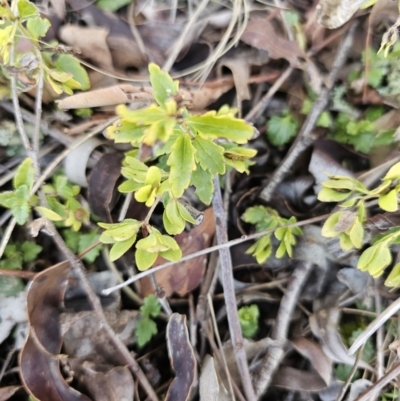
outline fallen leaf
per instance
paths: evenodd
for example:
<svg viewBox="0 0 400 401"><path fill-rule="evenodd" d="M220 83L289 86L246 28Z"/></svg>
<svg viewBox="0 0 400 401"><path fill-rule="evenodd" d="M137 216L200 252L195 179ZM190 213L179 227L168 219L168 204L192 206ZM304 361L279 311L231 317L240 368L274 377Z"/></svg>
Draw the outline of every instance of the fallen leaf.
<svg viewBox="0 0 400 401"><path fill-rule="evenodd" d="M60 352L62 339L60 328L60 320L61 308L70 272L70 266L68 262L62 262L37 274L33 280L27 295L28 320L35 331L35 337L48 352L55 355Z"/></svg>
<svg viewBox="0 0 400 401"><path fill-rule="evenodd" d="M80 359L72 359L69 363L74 372L74 376L87 390L94 401L134 401L134 381L131 373L128 367L121 367L123 366L113 367L100 365L87 361L82 362Z"/></svg>
<svg viewBox="0 0 400 401"><path fill-rule="evenodd" d="M47 351L40 342L35 333L35 330L31 327L28 338L20 354L20 362L19 360L21 378L24 385L28 392L34 396L38 401L90 401L90 399L69 386L64 379L59 368L59 357L52 354Z"/></svg>
<svg viewBox="0 0 400 401"><path fill-rule="evenodd" d="M167 327L167 339L168 351L172 367L175 373L175 377L171 384L165 397L165 401L185 401L189 400L192 387L193 387L196 375L196 361L192 347L189 338L186 323L186 316L174 312L170 317Z"/></svg>
<svg viewBox="0 0 400 401"><path fill-rule="evenodd" d="M319 376L317 372L312 372L299 370L288 366L285 366L280 368L274 376L272 384L275 386L284 388L290 390L295 391L318 392L326 388L327 386L324 380Z"/></svg>
<svg viewBox="0 0 400 401"><path fill-rule="evenodd" d="M281 36L277 35L276 30L267 18L255 18L250 20L241 38L242 41L251 46L261 50L266 50L270 58L275 59L285 58L293 67L300 68L301 64L299 58L305 58L305 54L300 48L297 42L289 40Z"/></svg>
<svg viewBox="0 0 400 401"><path fill-rule="evenodd" d="M69 357L76 358L83 358L101 364L123 365L127 362L117 351L113 342L104 328L102 323L94 311L80 311L82 312L68 313L61 315L62 323L62 331L65 332L64 337L64 348L65 352ZM124 310L122 311L105 311L104 313L107 321L114 331L125 344L130 344L134 339L134 334L139 316L139 312L134 310L130 311Z"/></svg>
<svg viewBox="0 0 400 401"><path fill-rule="evenodd" d="M86 58L90 59L95 64L109 72L113 72L113 63L111 54L107 42L107 38L109 34L108 30L101 27L89 27L67 24L61 27L58 34L61 40L73 48L79 50L79 53Z"/></svg>
<svg viewBox="0 0 400 401"><path fill-rule="evenodd" d="M117 195L116 186L118 180L121 175L121 167L122 155L118 153L105 153L94 166L88 179L88 201L92 212L98 216L99 216L102 221L110 223L112 222L111 213L114 201Z"/></svg>

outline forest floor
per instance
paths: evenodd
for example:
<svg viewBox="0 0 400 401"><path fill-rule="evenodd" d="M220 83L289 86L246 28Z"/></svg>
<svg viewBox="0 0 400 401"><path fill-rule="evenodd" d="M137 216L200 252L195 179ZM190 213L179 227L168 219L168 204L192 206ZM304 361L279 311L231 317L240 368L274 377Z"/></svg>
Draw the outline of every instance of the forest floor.
<svg viewBox="0 0 400 401"><path fill-rule="evenodd" d="M396 1L295 0L247 1L61 0L37 1L17 0L0 5L0 56L2 60L0 116L0 400L74 401L189 400L355 401L399 399L399 318L400 250L399 245L400 140L400 48L397 42L400 9Z"/></svg>

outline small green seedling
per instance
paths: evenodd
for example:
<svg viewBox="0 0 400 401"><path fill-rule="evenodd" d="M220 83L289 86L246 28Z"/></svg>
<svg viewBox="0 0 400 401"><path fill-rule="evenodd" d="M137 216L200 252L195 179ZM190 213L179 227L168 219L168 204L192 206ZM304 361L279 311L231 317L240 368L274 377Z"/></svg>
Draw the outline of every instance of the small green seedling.
<svg viewBox="0 0 400 401"><path fill-rule="evenodd" d="M282 218L274 209L263 206L255 206L247 209L242 217L243 221L255 225L257 232L268 230L274 230L274 236L280 243L280 244L276 251L276 257L281 258L287 254L292 258L293 248L297 242L296 237L302 234L302 230L298 227L287 227L287 225L296 223L297 219L293 216L288 219ZM253 255L259 264L264 263L271 255L273 250L271 234L263 236L252 245L246 252Z"/></svg>
<svg viewBox="0 0 400 401"><path fill-rule="evenodd" d="M338 176L329 176L329 180L322 183L323 187L319 193L318 200L325 202L341 202L339 205L342 210L334 213L327 219L322 228L322 235L329 238L338 237L343 250L348 251L354 248L360 249L364 241L364 229L363 224L366 218L365 202L376 199L380 208L388 212L394 212L398 210L398 198L400 190L400 163L396 163L389 170L378 187L370 190L357 180L350 177ZM364 250L358 261L358 268L363 271L368 271L374 278L382 275L385 269L392 261L390 246L400 241L400 229L395 227L374 240L374 244ZM386 280L385 284L392 287L400 285L400 268L396 265Z"/></svg>
<svg viewBox="0 0 400 401"><path fill-rule="evenodd" d="M152 318L156 318L160 315L161 309L159 302L155 295L151 294L144 299L144 304L140 308L140 318L137 324L136 333L136 337L138 346L142 347L148 343L151 339L153 335L157 334L158 330L156 324Z"/></svg>
<svg viewBox="0 0 400 401"><path fill-rule="evenodd" d="M254 337L257 332L259 328L259 309L257 305L253 303L253 305L241 307L238 311L239 319L242 331L244 337L249 338Z"/></svg>

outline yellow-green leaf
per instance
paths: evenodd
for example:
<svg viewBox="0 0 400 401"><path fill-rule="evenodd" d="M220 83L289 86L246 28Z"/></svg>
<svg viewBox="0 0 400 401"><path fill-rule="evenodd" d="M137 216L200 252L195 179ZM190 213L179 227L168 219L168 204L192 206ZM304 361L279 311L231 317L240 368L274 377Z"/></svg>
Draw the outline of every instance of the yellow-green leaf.
<svg viewBox="0 0 400 401"><path fill-rule="evenodd" d="M135 258L136 264L139 270L141 271L146 270L152 266L156 260L158 255L158 253L154 253L141 249L137 249L135 254Z"/></svg>
<svg viewBox="0 0 400 401"><path fill-rule="evenodd" d="M345 191L347 192L340 192L330 188L324 188L326 187L322 188L318 194L318 199L322 202L339 202L344 200L350 196L352 192Z"/></svg>
<svg viewBox="0 0 400 401"><path fill-rule="evenodd" d="M340 234L339 232L335 231L334 227L335 227L343 213L344 212L336 212L328 217L323 226L321 232L322 236L329 238L331 238L339 236Z"/></svg>
<svg viewBox="0 0 400 401"><path fill-rule="evenodd" d="M217 115L215 111L211 111L201 116L191 116L183 121L193 130L209 138L224 138L239 144L245 144L251 139L254 133L254 128L243 120L241 119L233 118L228 115Z"/></svg>
<svg viewBox="0 0 400 401"><path fill-rule="evenodd" d="M26 0L18 0L18 8L19 16L22 21L24 21L28 19L38 17L39 13L37 7L32 3Z"/></svg>
<svg viewBox="0 0 400 401"><path fill-rule="evenodd" d="M196 151L195 158L197 163L199 163L204 170L209 170L213 174L225 174L225 167L223 155L224 151L223 147L219 146L210 140L204 139L198 134L192 143L197 152Z"/></svg>
<svg viewBox="0 0 400 401"><path fill-rule="evenodd" d="M29 190L32 188L34 181L34 176L35 172L32 159L28 158L27 158L19 166L13 179L13 185L14 189L16 189L23 185L26 185Z"/></svg>
<svg viewBox="0 0 400 401"><path fill-rule="evenodd" d="M360 223L358 219L354 222L354 223L351 229L350 228L349 236L352 243L357 249L361 248L363 239L364 233L363 225Z"/></svg>
<svg viewBox="0 0 400 401"><path fill-rule="evenodd" d="M381 209L382 209L389 212L394 212L398 210L398 204L397 193L396 189L394 189L385 194L381 195L378 199L378 203Z"/></svg>
<svg viewBox="0 0 400 401"><path fill-rule="evenodd" d="M86 70L82 67L80 63L76 58L71 55L67 54L61 54L57 59L56 64L56 68L60 71L64 71L70 74L75 82L79 83L80 87L79 89L86 90L90 89L90 81ZM68 84L73 90L75 84L70 80Z"/></svg>
<svg viewBox="0 0 400 401"><path fill-rule="evenodd" d="M136 235L124 241L118 242L117 242L113 245L110 251L110 261L114 261L118 259L130 249L134 243L136 239Z"/></svg>
<svg viewBox="0 0 400 401"><path fill-rule="evenodd" d="M195 150L191 142L189 135L185 133L182 133L171 148L171 153L166 164L170 166L170 172L169 181L173 195L178 198L182 196L185 189L189 186L192 174L192 172L196 167L194 160L194 156Z"/></svg>
<svg viewBox="0 0 400 401"><path fill-rule="evenodd" d="M41 207L39 206L35 208L41 215L52 221L61 221L64 219L59 214L45 207Z"/></svg>
<svg viewBox="0 0 400 401"><path fill-rule="evenodd" d="M184 230L185 226L185 220L181 216L179 212L178 205L177 201L173 200L166 205L164 212L163 217L164 226L168 233L172 235L175 235L180 233Z"/></svg>
<svg viewBox="0 0 400 401"><path fill-rule="evenodd" d="M388 180L392 180L399 179L400 177L400 162L397 163L391 167L387 173L383 178L384 181Z"/></svg>
<svg viewBox="0 0 400 401"><path fill-rule="evenodd" d="M179 86L179 81L173 81L170 75L166 72L160 69L160 67L153 63L149 63L149 67L150 81L153 88L153 95L155 99L160 106L163 106L167 99L176 94L177 94Z"/></svg>
<svg viewBox="0 0 400 401"><path fill-rule="evenodd" d="M195 192L201 201L207 205L210 205L214 191L213 179L213 175L210 171L202 169L201 166L197 166L197 169L193 171L191 179L191 185L193 185L197 188Z"/></svg>
<svg viewBox="0 0 400 401"><path fill-rule="evenodd" d="M35 39L45 36L48 30L51 25L48 19L44 18L36 17L38 18L29 19L27 23L27 28L30 33L33 37Z"/></svg>
<svg viewBox="0 0 400 401"><path fill-rule="evenodd" d="M393 268L385 281L385 283L384 284L389 287L396 287L400 286L400 263L397 263Z"/></svg>

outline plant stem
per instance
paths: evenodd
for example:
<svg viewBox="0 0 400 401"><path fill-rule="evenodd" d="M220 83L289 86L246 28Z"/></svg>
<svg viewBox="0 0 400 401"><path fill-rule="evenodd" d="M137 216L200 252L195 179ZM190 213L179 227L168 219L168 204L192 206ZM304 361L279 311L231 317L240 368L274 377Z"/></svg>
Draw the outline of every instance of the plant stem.
<svg viewBox="0 0 400 401"><path fill-rule="evenodd" d="M229 327L232 345L235 353L236 361L242 382L244 393L248 401L255 401L256 399L252 383L243 342L243 338L237 309L233 279L233 272L230 251L228 248L221 248L219 251L221 267L221 275L227 313ZM228 242L225 214L219 181L219 176L214 176L214 189L213 207L216 224L216 233L218 244L224 244Z"/></svg>

